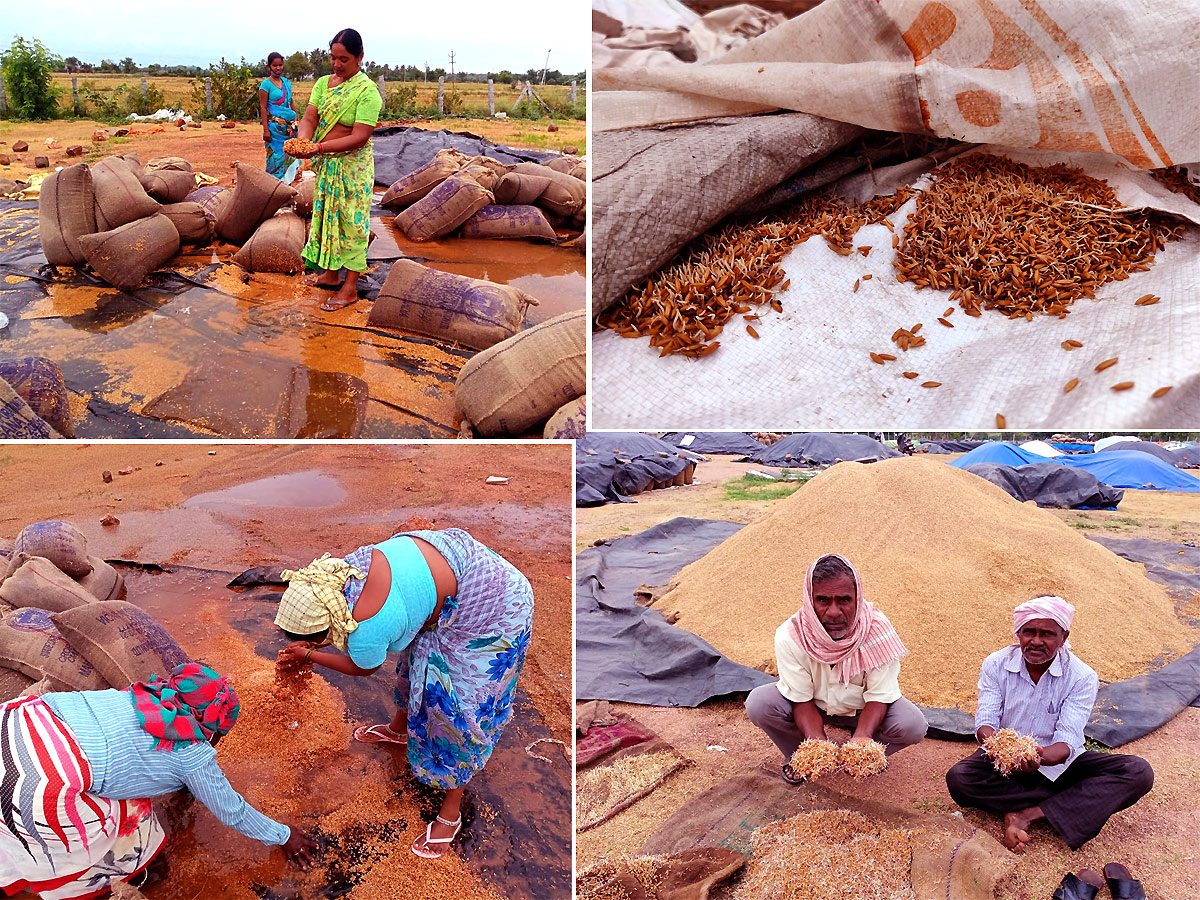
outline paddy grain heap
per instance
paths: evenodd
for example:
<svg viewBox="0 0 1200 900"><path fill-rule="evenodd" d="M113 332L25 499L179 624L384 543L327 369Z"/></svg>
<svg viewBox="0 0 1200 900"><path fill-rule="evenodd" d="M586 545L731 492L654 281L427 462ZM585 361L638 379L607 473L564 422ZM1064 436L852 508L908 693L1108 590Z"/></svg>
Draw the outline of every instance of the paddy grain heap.
<svg viewBox="0 0 1200 900"><path fill-rule="evenodd" d="M980 662L990 653L1012 642L1012 609L1018 604L1039 595L1061 595L1078 608L1070 637L1074 651L1107 682L1142 674L1152 662L1190 650L1198 636L1176 617L1172 599L1136 565L1080 535L1050 512L1019 502L981 478L935 459L901 458L870 464L842 463L828 469L791 496L777 502L769 515L737 532L701 559L682 570L656 605L666 613L678 613L678 626L696 633L737 662L774 672L773 632L800 606L805 569L821 554L842 553L859 569L866 598L887 614L911 653L902 661L901 686L906 696L923 705L974 710Z"/></svg>

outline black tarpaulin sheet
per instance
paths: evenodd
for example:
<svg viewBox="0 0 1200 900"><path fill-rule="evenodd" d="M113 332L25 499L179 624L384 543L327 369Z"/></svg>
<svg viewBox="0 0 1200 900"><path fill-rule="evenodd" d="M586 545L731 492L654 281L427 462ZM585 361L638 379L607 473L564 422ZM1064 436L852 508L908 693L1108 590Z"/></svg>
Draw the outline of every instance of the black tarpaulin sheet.
<svg viewBox="0 0 1200 900"><path fill-rule="evenodd" d="M1108 452L1126 450L1133 450L1148 453L1173 466L1177 464L1178 458L1176 453L1155 443L1146 441L1124 441L1119 443L1108 445L1098 452Z"/></svg>
<svg viewBox="0 0 1200 900"><path fill-rule="evenodd" d="M376 184L386 186L420 168L433 159L439 150L449 148L456 149L470 156L488 156L509 165L524 162L541 162L561 155L555 152L513 148L493 143L482 137L469 132L433 131L412 126L391 126L377 129L372 137Z"/></svg>
<svg viewBox="0 0 1200 900"><path fill-rule="evenodd" d="M1116 509L1124 494L1124 490L1104 484L1089 472L1054 462L1036 463L1020 466L1010 466L986 462L966 465L966 470L998 486L1019 501L1034 501L1038 506L1054 508Z"/></svg>
<svg viewBox="0 0 1200 900"><path fill-rule="evenodd" d="M951 453L968 452L988 442L984 441L962 440L928 441L920 440L919 452L936 453Z"/></svg>
<svg viewBox="0 0 1200 900"><path fill-rule="evenodd" d="M576 587L576 699L604 699L660 706L695 706L712 697L749 690L776 679L771 675L730 661L697 636L667 623L658 611L636 604L633 592L643 585L665 585L683 567L699 558L744 526L732 522L676 518L631 536L577 554Z"/></svg>
<svg viewBox="0 0 1200 900"><path fill-rule="evenodd" d="M713 454L747 455L755 453L764 448L763 444L745 433L735 432L671 432L663 435L662 440L673 445L696 453Z"/></svg>
<svg viewBox="0 0 1200 900"><path fill-rule="evenodd" d="M808 465L828 465L841 461L877 460L898 457L900 453L865 435L819 432L790 435L765 448L748 456L747 461L762 465L781 467Z"/></svg>
<svg viewBox="0 0 1200 900"><path fill-rule="evenodd" d="M622 501L626 496L639 493L654 485L672 481L700 456L675 447L653 436L639 433L619 433L589 432L586 437L576 442L576 506L583 506Z"/></svg>
<svg viewBox="0 0 1200 900"><path fill-rule="evenodd" d="M1174 465L1180 468L1200 468L1200 445L1190 445L1172 452L1175 458Z"/></svg>

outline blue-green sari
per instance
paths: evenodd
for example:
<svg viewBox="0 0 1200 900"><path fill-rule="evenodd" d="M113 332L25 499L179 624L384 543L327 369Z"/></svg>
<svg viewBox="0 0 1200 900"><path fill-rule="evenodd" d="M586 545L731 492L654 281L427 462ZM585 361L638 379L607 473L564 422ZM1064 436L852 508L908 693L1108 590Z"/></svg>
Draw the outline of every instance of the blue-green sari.
<svg viewBox="0 0 1200 900"><path fill-rule="evenodd" d="M277 178L282 178L288 167L288 158L283 150L284 141L296 135L297 114L292 108L292 87L289 79L281 77L282 89L274 85L268 76L261 81L259 89L267 92L268 108L268 126L272 141L265 144L266 154L266 171Z"/></svg>

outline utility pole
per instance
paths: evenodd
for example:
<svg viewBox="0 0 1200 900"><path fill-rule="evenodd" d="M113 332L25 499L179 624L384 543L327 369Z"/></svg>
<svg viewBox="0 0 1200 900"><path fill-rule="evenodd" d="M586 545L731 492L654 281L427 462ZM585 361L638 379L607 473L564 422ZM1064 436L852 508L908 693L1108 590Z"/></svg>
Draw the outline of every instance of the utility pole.
<svg viewBox="0 0 1200 900"><path fill-rule="evenodd" d="M456 81L455 78L455 53L452 49L449 53L449 59L451 71L452 90L453 92Z"/></svg>
<svg viewBox="0 0 1200 900"><path fill-rule="evenodd" d="M426 60L425 65L425 82L427 85L428 81L428 77L429 71L428 63Z"/></svg>
<svg viewBox="0 0 1200 900"><path fill-rule="evenodd" d="M546 63L542 73L541 82L542 85L545 85L545 80L548 67L551 50L547 51Z"/></svg>

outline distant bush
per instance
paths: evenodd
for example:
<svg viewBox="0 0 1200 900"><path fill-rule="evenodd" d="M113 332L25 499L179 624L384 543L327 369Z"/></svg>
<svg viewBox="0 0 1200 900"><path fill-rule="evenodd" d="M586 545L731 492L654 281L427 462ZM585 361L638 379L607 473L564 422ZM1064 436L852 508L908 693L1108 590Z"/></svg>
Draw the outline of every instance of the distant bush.
<svg viewBox="0 0 1200 900"><path fill-rule="evenodd" d="M222 58L218 65L210 65L206 75L194 78L188 111L196 118L215 118L219 113L234 119L255 116L258 110L256 95L259 80L255 78L244 58L239 63L231 63ZM207 110L205 78L211 78L213 110Z"/></svg>
<svg viewBox="0 0 1200 900"><path fill-rule="evenodd" d="M52 74L62 63L61 59L49 53L39 40L27 41L17 35L8 51L0 56L0 67L9 104L14 118L28 120L43 120L59 116L58 100L63 90L52 84Z"/></svg>
<svg viewBox="0 0 1200 900"><path fill-rule="evenodd" d="M416 84L402 84L387 91L383 109L383 118L396 119L403 119L414 118L417 114L416 98L418 90Z"/></svg>

